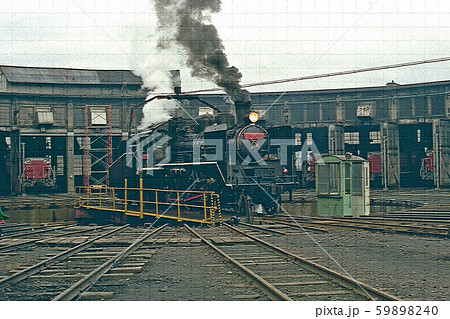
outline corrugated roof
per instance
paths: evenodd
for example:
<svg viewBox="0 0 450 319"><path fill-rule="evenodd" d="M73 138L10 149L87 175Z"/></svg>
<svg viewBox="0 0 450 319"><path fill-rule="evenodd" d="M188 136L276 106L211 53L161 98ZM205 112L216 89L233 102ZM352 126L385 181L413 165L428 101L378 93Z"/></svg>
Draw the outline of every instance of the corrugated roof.
<svg viewBox="0 0 450 319"><path fill-rule="evenodd" d="M141 85L142 81L140 77L134 75L131 71L125 70L88 70L76 69L54 68L22 67L12 66L0 66L0 69L5 76L8 82L21 83L61 84L116 84L120 85L124 83L131 84Z"/></svg>
<svg viewBox="0 0 450 319"><path fill-rule="evenodd" d="M99 70L98 69L97 74L101 83L124 83L131 84L142 85L142 79L139 77L133 74L131 71L125 70L116 71L112 70Z"/></svg>

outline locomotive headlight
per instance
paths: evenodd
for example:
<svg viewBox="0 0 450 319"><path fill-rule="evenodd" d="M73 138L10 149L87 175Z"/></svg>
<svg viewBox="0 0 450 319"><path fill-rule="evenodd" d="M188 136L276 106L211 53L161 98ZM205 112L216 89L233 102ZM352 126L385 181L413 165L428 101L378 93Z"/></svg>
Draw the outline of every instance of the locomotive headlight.
<svg viewBox="0 0 450 319"><path fill-rule="evenodd" d="M257 122L259 118L259 117L258 113L254 112L251 112L249 115L249 120L253 123Z"/></svg>

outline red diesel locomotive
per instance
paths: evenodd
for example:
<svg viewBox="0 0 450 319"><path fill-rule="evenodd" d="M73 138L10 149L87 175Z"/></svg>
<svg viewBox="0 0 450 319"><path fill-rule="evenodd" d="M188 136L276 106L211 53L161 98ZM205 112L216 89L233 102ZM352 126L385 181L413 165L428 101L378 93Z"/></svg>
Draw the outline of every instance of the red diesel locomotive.
<svg viewBox="0 0 450 319"><path fill-rule="evenodd" d="M56 178L55 169L51 167L51 163L50 159L46 158L26 158L24 162L23 170L23 174L21 179L23 186L29 188L37 186L46 187L50 188L55 187L56 183Z"/></svg>

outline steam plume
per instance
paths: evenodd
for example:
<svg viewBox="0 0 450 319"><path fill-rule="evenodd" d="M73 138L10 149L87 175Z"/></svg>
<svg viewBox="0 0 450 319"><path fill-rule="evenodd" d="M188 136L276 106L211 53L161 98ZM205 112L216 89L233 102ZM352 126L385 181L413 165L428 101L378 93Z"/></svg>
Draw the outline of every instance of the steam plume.
<svg viewBox="0 0 450 319"><path fill-rule="evenodd" d="M179 107L179 101L172 99L168 100L154 100L148 103L142 109L143 114L142 120L137 130L142 130L153 125L170 120L175 112ZM168 71L159 71L156 66L149 68L152 72L134 71L135 74L142 77L143 81L143 86L149 89L149 94L147 98L152 97L152 91L157 91L170 92L172 88L170 76Z"/></svg>
<svg viewBox="0 0 450 319"><path fill-rule="evenodd" d="M174 100L153 100L152 102L147 104L143 109L143 116L141 124L138 126L138 130L142 130L155 124L166 122L172 118L172 114L179 106L178 101Z"/></svg>
<svg viewBox="0 0 450 319"><path fill-rule="evenodd" d="M209 80L213 80L218 86L222 87L229 96L235 101L250 101L249 92L241 88L240 83L242 75L236 67L230 65L224 50L224 46L214 25L210 24L210 14L219 12L221 8L221 0L154 0L155 9L158 20L158 28L159 32L158 47L161 49L167 49L171 47L173 43L177 43L183 47L188 55L187 63L190 68L192 76Z"/></svg>

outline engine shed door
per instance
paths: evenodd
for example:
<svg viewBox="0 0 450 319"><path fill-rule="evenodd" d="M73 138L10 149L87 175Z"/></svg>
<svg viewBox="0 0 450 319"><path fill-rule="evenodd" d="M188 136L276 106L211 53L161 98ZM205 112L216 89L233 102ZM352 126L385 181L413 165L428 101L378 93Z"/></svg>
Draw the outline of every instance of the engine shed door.
<svg viewBox="0 0 450 319"><path fill-rule="evenodd" d="M399 139L399 134L398 125L393 123L381 123L380 127L381 135L381 148L382 158L383 184L384 188L393 187L400 187L400 162Z"/></svg>
<svg viewBox="0 0 450 319"><path fill-rule="evenodd" d="M450 120L445 120L439 119L433 121L433 146L434 168L435 171L434 178L435 187L438 188L442 186L450 186Z"/></svg>

